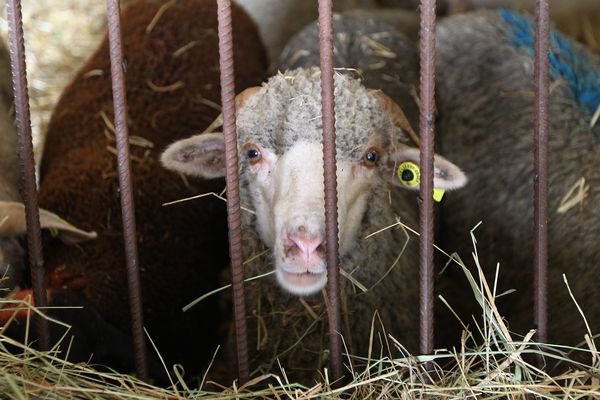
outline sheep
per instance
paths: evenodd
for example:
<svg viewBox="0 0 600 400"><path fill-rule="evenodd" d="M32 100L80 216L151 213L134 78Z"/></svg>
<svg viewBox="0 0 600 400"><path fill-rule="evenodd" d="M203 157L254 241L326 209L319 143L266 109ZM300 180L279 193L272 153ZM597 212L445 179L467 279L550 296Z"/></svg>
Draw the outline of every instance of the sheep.
<svg viewBox="0 0 600 400"><path fill-rule="evenodd" d="M318 17L318 8L316 2L311 0L235 0L238 4L245 8L257 23L261 36L264 41L268 51L269 59L276 63L281 52L290 38L308 24ZM388 8L384 9L378 7L380 2L373 0L336 0L333 4L334 10L339 11L357 10L363 13L373 13L380 19L385 19L409 25L416 32L414 28L416 19L412 13L408 11Z"/></svg>
<svg viewBox="0 0 600 400"><path fill-rule="evenodd" d="M19 191L19 185L20 177L17 146L17 136L14 120L13 96L9 55L4 43L0 40L0 279L0 295L7 295L11 291L16 289L26 281L26 268L24 260L25 254L21 237L26 231L24 209ZM46 210L40 210L40 223L43 228L57 229L58 236L67 242L74 243L94 238L96 233L81 231L56 215Z"/></svg>
<svg viewBox="0 0 600 400"><path fill-rule="evenodd" d="M442 208L441 246L448 251L456 251L468 263L472 249L468 231L480 221L484 221L475 232L479 257L489 282L494 282L496 262L500 263L498 293L515 288L518 293L499 297L497 302L513 330L522 334L533 327L533 138L534 110L533 81L533 20L514 12L505 10L459 15L441 21L437 30L437 72L440 149L459 163L471 179L468 187L447 199ZM592 127L592 117L600 103L600 59L581 46L552 31L550 64L551 76L549 111L549 298L549 342L574 345L582 341L587 331L583 320L563 281L562 273L566 275L574 297L586 316L592 333L600 331L597 248L600 231L597 226L600 177L596 165L600 155L598 123ZM462 272L450 270L444 281L453 283L446 293L451 304L465 308L468 300L463 295L472 291L459 284L465 280ZM469 311L463 311L463 321L469 321ZM576 200L571 204L565 200Z"/></svg>
<svg viewBox="0 0 600 400"><path fill-rule="evenodd" d="M314 295L321 292L327 280L324 256L324 211L320 81L320 72L314 65L318 58L318 41L314 40L317 27L313 23L289 43L279 64L281 70L294 67L272 77L261 87L248 89L238 96L237 124L241 201L244 212L242 224L247 278L274 271L278 285L253 281L246 286L247 303L254 317L249 324L250 342L259 348L252 356L260 371L266 372L277 357L288 374L314 374L324 360L325 305ZM407 144L411 128L408 121L416 122L416 107L410 93L416 82L416 52L410 41L391 27L361 16L347 17L337 16L334 20L336 66L342 68L335 73L339 247L342 278L342 301L344 313L344 340L351 354L366 355L373 313L377 312L392 334L411 351L416 351L418 334L417 289L417 245L400 229L384 229L400 221L416 228L417 195L401 188L402 184L395 178L397 166L405 162L418 162L419 151ZM223 134L216 132L207 132L171 144L160 158L167 169L193 176L216 178L224 175ZM440 156L436 156L435 186L449 190L459 188L467 181L460 169ZM359 80L344 72L349 69L363 70L366 85L373 84L374 89L367 89ZM397 104L378 89L384 85L407 110L406 116Z"/></svg>
<svg viewBox="0 0 600 400"><path fill-rule="evenodd" d="M133 188L137 223L137 234L145 326L168 366L179 362L192 374L198 372L209 355L223 319L216 299L211 299L195 309L184 313L182 307L205 291L218 286L220 270L228 264L226 217L224 202L215 198L202 199L200 203L163 207L163 203L189 196L197 191L219 192L225 187L224 180L203 181L174 178L157 162L158 150L175 140L203 130L219 111L217 104L220 98L216 6L213 0L183 0L165 3L148 0L139 0L122 12L122 37L125 58ZM80 226L95 230L99 237L75 249L44 241L51 305L55 294L72 299L77 293L81 298L80 304L89 304L87 310L100 316L118 331L129 335L130 325L116 158L114 154L113 110L108 42L106 37L62 95L51 118L41 170L40 205L59 213ZM262 82L267 66L265 52L253 22L239 7L233 7L233 34L235 39L236 87L241 89Z"/></svg>
<svg viewBox="0 0 600 400"><path fill-rule="evenodd" d="M14 124L12 83L11 79L9 54L2 42L0 42L0 201L8 201L15 202L21 200L18 192L19 174L17 154L17 136ZM15 236L0 235L0 275L5 278L0 282L0 287L12 289L21 281L24 268L23 262L24 252L21 244ZM4 222L5 214L0 215L0 230Z"/></svg>
<svg viewBox="0 0 600 400"><path fill-rule="evenodd" d="M580 42L585 44L596 52L600 50L600 5L598 2L586 0L555 0L550 2L550 15L551 19L556 25L557 30L572 37ZM529 12L533 12L535 5L535 1L531 0L448 0L449 6L449 13L453 14L470 10L482 8L509 8L517 10L526 10Z"/></svg>

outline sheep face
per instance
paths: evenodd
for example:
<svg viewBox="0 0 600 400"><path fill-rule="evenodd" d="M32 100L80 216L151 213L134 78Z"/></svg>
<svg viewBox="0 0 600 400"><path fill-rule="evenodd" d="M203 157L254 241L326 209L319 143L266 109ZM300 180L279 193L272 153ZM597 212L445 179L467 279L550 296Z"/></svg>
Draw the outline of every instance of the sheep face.
<svg viewBox="0 0 600 400"><path fill-rule="evenodd" d="M249 222L262 240L272 251L278 282L288 292L298 295L308 295L320 291L326 283L323 157L320 100L320 77L314 70L297 70L273 78L238 108L237 127L239 148L242 203L257 214ZM364 224L364 216L374 191L388 191L390 185L401 186L395 176L396 166L405 161L418 162L419 151L400 142L405 138L402 131L394 125L375 95L360 85L357 80L341 75L336 77L336 128L339 249L342 258L351 254ZM162 162L169 169L206 178L224 176L224 148L223 135L219 133L207 133L174 143L163 153ZM444 189L454 189L465 184L465 177L457 167L438 156L436 160L435 186Z"/></svg>
<svg viewBox="0 0 600 400"><path fill-rule="evenodd" d="M252 142L244 145L242 155L247 161L249 182L248 188L256 213L256 229L263 242L273 250L278 282L289 292L300 295L309 294L320 290L326 282L323 160L322 143L301 141L279 156L273 150ZM339 239L341 255L349 252L361 222L370 190L375 190L376 170L363 162L344 161L337 162ZM369 150L370 158L378 157L375 150Z"/></svg>

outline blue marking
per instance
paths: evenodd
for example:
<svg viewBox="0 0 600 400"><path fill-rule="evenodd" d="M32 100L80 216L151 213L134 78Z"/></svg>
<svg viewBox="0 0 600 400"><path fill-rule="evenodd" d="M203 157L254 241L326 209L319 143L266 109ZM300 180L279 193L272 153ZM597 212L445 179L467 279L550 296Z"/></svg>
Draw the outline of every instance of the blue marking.
<svg viewBox="0 0 600 400"><path fill-rule="evenodd" d="M577 103L583 107L590 115L594 113L600 104L600 72L590 61L586 53L578 49L575 49L571 42L556 31L552 31L550 35L550 72L553 80L561 79L567 82ZM534 25L531 20L515 12L503 9L500 14L511 30L511 42L514 46L523 50L532 57L534 56Z"/></svg>

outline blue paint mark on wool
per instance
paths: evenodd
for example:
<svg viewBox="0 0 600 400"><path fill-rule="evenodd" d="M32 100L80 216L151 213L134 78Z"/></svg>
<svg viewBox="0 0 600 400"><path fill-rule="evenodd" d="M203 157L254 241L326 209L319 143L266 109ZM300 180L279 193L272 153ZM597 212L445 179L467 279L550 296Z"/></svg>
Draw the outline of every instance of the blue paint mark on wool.
<svg viewBox="0 0 600 400"><path fill-rule="evenodd" d="M587 55L583 51L574 48L571 42L553 30L550 35L550 71L553 80L562 79L567 82L578 104L585 108L589 114L593 114L600 104L600 71L591 64ZM511 30L511 43L516 47L524 50L533 57L534 54L534 25L531 20L515 12L503 9L500 14Z"/></svg>

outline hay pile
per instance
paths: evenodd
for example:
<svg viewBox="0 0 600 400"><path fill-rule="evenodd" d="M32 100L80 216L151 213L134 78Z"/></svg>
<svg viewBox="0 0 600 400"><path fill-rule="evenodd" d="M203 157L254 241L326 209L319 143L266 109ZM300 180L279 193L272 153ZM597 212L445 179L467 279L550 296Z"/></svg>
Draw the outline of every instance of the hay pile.
<svg viewBox="0 0 600 400"><path fill-rule="evenodd" d="M32 130L36 155L36 160L39 164L44 142L43 138L52 110L64 88L71 80L76 72L97 46L105 33L107 14L105 0L54 0L50 1L32 0L22 0L23 23L25 35L26 56L31 112ZM8 41L8 30L6 18L6 0L0 0L2 11L0 15L0 34L4 40ZM121 0L122 7L132 0Z"/></svg>
<svg viewBox="0 0 600 400"><path fill-rule="evenodd" d="M482 276L471 276L460 260L455 260L464 270L485 318L482 326L472 326L463 333L461 349L441 350L432 356L413 357L405 353L401 345L390 336L373 339L387 349L369 359L353 360L352 381L332 386L324 369L322 379L308 387L286 381L285 366L278 365L269 373L257 377L241 388L235 382L222 385L200 379L195 387L183 382L177 368L170 368L171 387L161 388L140 381L131 376L97 372L90 365L66 363L55 356L55 351L41 352L12 341L0 334L0 391L9 398L22 399L115 399L228 399L232 398L257 399L271 398L284 399L340 398L349 399L379 398L386 399L430 399L497 398L524 399L534 398L555 399L596 399L600 397L600 355L591 338L587 337L588 344L578 350L555 345L538 345L531 340L533 331L523 338L512 338L505 321L498 315L494 296L495 288L483 280ZM26 303L12 302L0 299L6 313L29 307ZM588 362L580 363L569 360L575 353L584 354ZM543 370L536 366L536 355L544 355L546 364ZM7 350L7 346L16 346L18 355L11 355ZM425 362L430 362L431 368L425 368ZM67 348L69 343L61 343L62 348Z"/></svg>

